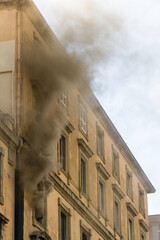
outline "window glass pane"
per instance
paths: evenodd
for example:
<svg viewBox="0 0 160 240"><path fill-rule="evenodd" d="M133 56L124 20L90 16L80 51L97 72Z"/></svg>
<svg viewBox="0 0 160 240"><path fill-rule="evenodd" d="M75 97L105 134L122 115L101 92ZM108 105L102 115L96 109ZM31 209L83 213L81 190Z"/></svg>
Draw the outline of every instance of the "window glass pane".
<svg viewBox="0 0 160 240"><path fill-rule="evenodd" d="M82 240L87 240L87 235L84 233L82 233Z"/></svg>
<svg viewBox="0 0 160 240"><path fill-rule="evenodd" d="M62 168L62 169L66 171L66 138L62 135L60 139L60 161Z"/></svg>
<svg viewBox="0 0 160 240"><path fill-rule="evenodd" d="M61 213L61 240L67 240L66 224L66 216L62 211Z"/></svg>
<svg viewBox="0 0 160 240"><path fill-rule="evenodd" d="M115 200L115 226L118 231L119 229L119 206L117 202Z"/></svg>
<svg viewBox="0 0 160 240"><path fill-rule="evenodd" d="M103 185L99 180L99 207L101 212L103 213L104 211L104 190Z"/></svg>
<svg viewBox="0 0 160 240"><path fill-rule="evenodd" d="M84 160L82 158L81 161L81 188L84 193L86 193L86 165Z"/></svg>
<svg viewBox="0 0 160 240"><path fill-rule="evenodd" d="M131 228L133 228L131 219L129 219L129 240L132 240L132 233L133 229Z"/></svg>

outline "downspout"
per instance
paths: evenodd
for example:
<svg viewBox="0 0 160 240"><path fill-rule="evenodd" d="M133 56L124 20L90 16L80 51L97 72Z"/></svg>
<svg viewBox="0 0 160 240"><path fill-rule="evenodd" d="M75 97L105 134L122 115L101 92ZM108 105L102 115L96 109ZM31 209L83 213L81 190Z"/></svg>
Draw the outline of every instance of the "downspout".
<svg viewBox="0 0 160 240"><path fill-rule="evenodd" d="M24 233L23 229L24 223L24 192L20 185L19 176L19 164L21 159L20 158L20 150L22 141L21 140L21 128L23 109L23 86L22 65L22 15L22 11L20 6L19 5L20 0L17 0L16 15L16 133L19 138L19 146L17 149L16 156L16 160L15 181L15 220L14 235L14 239L17 240L23 240L24 238Z"/></svg>

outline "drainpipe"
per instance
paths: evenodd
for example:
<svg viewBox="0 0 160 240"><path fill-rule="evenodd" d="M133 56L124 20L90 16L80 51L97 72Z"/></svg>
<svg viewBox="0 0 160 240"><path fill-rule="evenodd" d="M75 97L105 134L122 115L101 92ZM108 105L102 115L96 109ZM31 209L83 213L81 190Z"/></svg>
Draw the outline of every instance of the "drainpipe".
<svg viewBox="0 0 160 240"><path fill-rule="evenodd" d="M24 224L24 192L20 185L19 166L20 160L21 162L20 155L20 150L22 142L21 137L21 132L22 112L23 103L22 98L23 83L22 68L22 11L20 7L19 6L19 0L17 0L17 4L16 11L17 9L16 18L16 133L19 138L20 143L16 153L16 160L15 181L15 216L14 239L17 240L23 240L24 238L24 234L23 230Z"/></svg>

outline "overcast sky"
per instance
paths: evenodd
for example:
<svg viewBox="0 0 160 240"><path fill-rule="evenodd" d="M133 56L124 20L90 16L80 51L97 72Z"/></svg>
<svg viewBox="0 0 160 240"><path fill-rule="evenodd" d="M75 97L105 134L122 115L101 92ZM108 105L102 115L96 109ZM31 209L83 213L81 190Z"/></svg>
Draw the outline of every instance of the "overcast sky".
<svg viewBox="0 0 160 240"><path fill-rule="evenodd" d="M93 63L92 76L93 80L92 87L98 99L141 166L156 189L156 193L149 195L149 214L160 214L160 182L159 184L160 155L160 67L160 1L156 0L115 0L111 1L107 0L102 1L94 0L83 0L75 2L74 0L34 0L34 1L49 24L58 37L69 51L75 51L87 61Z"/></svg>

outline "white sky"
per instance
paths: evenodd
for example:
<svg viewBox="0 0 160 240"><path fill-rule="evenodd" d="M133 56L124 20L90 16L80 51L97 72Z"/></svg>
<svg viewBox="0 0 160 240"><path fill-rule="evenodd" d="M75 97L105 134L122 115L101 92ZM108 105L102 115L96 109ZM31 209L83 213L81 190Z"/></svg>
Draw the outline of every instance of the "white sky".
<svg viewBox="0 0 160 240"><path fill-rule="evenodd" d="M97 65L95 58L92 65L94 70L92 87L98 99L118 130L139 163L156 189L156 193L149 195L149 214L160 214L160 185L159 180L160 158L160 67L160 1L156 0L115 0L111 1L107 0L102 1L94 0L84 0L78 1L70 0L66 1L62 0L33 0L36 4L57 36L69 50L78 52L83 57L91 53L91 60L86 57L87 61L93 61L93 50L97 50ZM64 36L69 32L68 42L64 41Z"/></svg>

